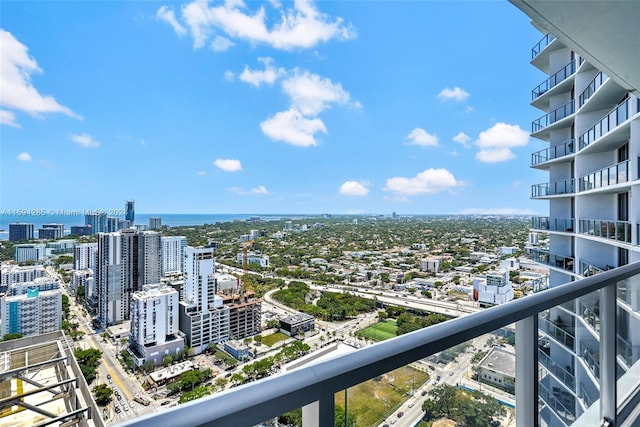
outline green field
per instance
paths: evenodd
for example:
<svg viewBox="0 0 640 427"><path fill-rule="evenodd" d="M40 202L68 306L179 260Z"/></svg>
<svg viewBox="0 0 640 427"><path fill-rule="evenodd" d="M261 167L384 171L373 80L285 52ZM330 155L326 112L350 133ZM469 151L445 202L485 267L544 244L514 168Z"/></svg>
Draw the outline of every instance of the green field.
<svg viewBox="0 0 640 427"><path fill-rule="evenodd" d="M357 336L364 337L374 341L383 341L391 338L396 337L397 328L395 320L387 320L387 321L375 324L362 330L357 332Z"/></svg>
<svg viewBox="0 0 640 427"><path fill-rule="evenodd" d="M285 334L280 332L277 332L273 334L262 337L262 344L266 345L270 347L277 343L277 342L285 340L289 338L289 336Z"/></svg>
<svg viewBox="0 0 640 427"><path fill-rule="evenodd" d="M407 399L406 394L418 388L428 380L428 374L409 367L403 367L348 389L347 393L348 401L348 412L356 415L356 425L360 427L377 426L387 417L396 411L397 407ZM336 393L335 405L344 408L344 392Z"/></svg>

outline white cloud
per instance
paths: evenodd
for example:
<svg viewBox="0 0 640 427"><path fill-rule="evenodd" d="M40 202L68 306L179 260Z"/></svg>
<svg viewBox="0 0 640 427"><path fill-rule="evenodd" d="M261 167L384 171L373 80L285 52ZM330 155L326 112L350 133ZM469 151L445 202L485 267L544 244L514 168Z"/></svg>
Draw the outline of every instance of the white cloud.
<svg viewBox="0 0 640 427"><path fill-rule="evenodd" d="M475 143L481 150L475 155L479 161L487 163L493 163L507 161L516 157L510 148L515 147L527 146L529 138L528 133L517 125L510 125L505 123L499 122L492 127L480 133Z"/></svg>
<svg viewBox="0 0 640 427"><path fill-rule="evenodd" d="M280 20L268 18L265 8L261 5L256 12L250 12L244 2L240 0L227 0L224 4L217 6L209 6L208 1L196 0L182 7L182 17L194 40L194 48L201 48L212 34L220 31L229 37L247 41L251 43L260 43L267 44L274 48L284 50L291 50L301 48L311 48L322 42L326 42L332 39L347 40L355 37L355 32L350 25L345 25L342 18L332 18L318 11L310 0L296 0L291 7L284 9L274 6L280 16ZM267 25L267 21L276 21L270 29ZM163 6L159 11L164 10L167 6ZM172 25L171 21L164 19Z"/></svg>
<svg viewBox="0 0 640 427"><path fill-rule="evenodd" d="M304 147L318 145L314 134L321 132L326 134L327 130L321 119L305 117L301 112L294 108L292 108L286 111L277 113L272 117L260 123L260 126L264 134L271 139L281 141L296 146L300 146Z"/></svg>
<svg viewBox="0 0 640 427"><path fill-rule="evenodd" d="M265 194L269 194L265 186L261 185L259 185L259 186L252 189L251 188L251 193L254 194L261 194L259 195Z"/></svg>
<svg viewBox="0 0 640 427"><path fill-rule="evenodd" d="M229 70L227 70L226 72L225 70L224 76L227 81L231 81L230 82L235 80L235 73Z"/></svg>
<svg viewBox="0 0 640 427"><path fill-rule="evenodd" d="M408 142L410 145L429 146L438 146L438 137L429 133L423 129L419 128L414 128L411 132L407 137Z"/></svg>
<svg viewBox="0 0 640 427"><path fill-rule="evenodd" d="M74 134L69 137L72 141L85 148L97 148L100 146L100 142L96 141L91 135L87 134Z"/></svg>
<svg viewBox="0 0 640 427"><path fill-rule="evenodd" d="M242 170L242 166L240 161L235 159L217 159L212 163L220 169L227 172L236 172Z"/></svg>
<svg viewBox="0 0 640 427"><path fill-rule="evenodd" d="M9 109L22 111L37 117L45 113L61 113L77 119L81 118L70 109L60 104L50 95L42 95L32 86L31 75L37 73L42 73L35 59L29 56L27 47L16 39L11 33L0 29L0 87L2 87L2 95L0 99L0 105ZM3 110L0 116L0 123L18 127L14 112Z"/></svg>
<svg viewBox="0 0 640 427"><path fill-rule="evenodd" d="M17 157L18 160L25 162L29 162L32 160L32 156L27 152L21 152Z"/></svg>
<svg viewBox="0 0 640 427"><path fill-rule="evenodd" d="M233 187L227 188L227 191L240 195L263 195L270 194L264 185L260 185L256 187L249 190L244 190L243 188L239 187Z"/></svg>
<svg viewBox="0 0 640 427"><path fill-rule="evenodd" d="M476 153L476 159L484 163L497 163L507 161L512 159L516 157L514 153L508 148L503 147L501 148L483 149Z"/></svg>
<svg viewBox="0 0 640 427"><path fill-rule="evenodd" d="M243 71L239 76L240 80L258 87L263 83L271 85L276 81L279 76L285 73L285 70L281 68L276 68L271 65L273 61L272 58L265 57L267 58L258 58L259 61L264 64L264 70L250 70L246 65Z"/></svg>
<svg viewBox="0 0 640 427"><path fill-rule="evenodd" d="M470 148L469 140L470 141L471 140L470 136L466 135L463 131L454 136L452 139L466 148Z"/></svg>
<svg viewBox="0 0 640 427"><path fill-rule="evenodd" d="M350 94L342 88L341 83L333 83L331 80L309 72L296 69L291 77L282 82L282 86L285 93L290 96L293 106L307 116L313 116L318 114L334 103L341 104L345 104L349 102L350 98Z"/></svg>
<svg viewBox="0 0 640 427"><path fill-rule="evenodd" d="M177 20L175 16L174 11L170 9L166 6L163 6L157 11L156 16L157 18L166 22L170 24L178 35L181 36L186 35L187 31Z"/></svg>
<svg viewBox="0 0 640 427"><path fill-rule="evenodd" d="M463 101L468 98L470 94L464 90L459 87L455 86L452 90L448 87L444 88L438 95L438 99L439 98L443 100L448 100Z"/></svg>
<svg viewBox="0 0 640 427"><path fill-rule="evenodd" d="M0 110L0 124L16 127L22 127L16 122L15 118L15 114L13 112L5 110Z"/></svg>
<svg viewBox="0 0 640 427"><path fill-rule="evenodd" d="M199 176L204 176L206 175L206 171L198 171L195 173Z"/></svg>
<svg viewBox="0 0 640 427"><path fill-rule="evenodd" d="M347 181L341 185L339 189L339 193L343 195L354 196L364 196L369 193L369 189L367 188L368 184L367 182Z"/></svg>
<svg viewBox="0 0 640 427"><path fill-rule="evenodd" d="M401 177L393 177L388 179L384 190L389 191L398 196L409 196L423 194L433 194L447 190L451 190L457 187L464 185L463 181L456 180L453 174L444 168L435 169L429 168L419 173L414 177L409 178Z"/></svg>
<svg viewBox="0 0 640 427"><path fill-rule="evenodd" d="M214 40L212 41L211 45L211 49L216 52L221 52L226 51L235 45L231 40L225 37L221 36L216 36Z"/></svg>

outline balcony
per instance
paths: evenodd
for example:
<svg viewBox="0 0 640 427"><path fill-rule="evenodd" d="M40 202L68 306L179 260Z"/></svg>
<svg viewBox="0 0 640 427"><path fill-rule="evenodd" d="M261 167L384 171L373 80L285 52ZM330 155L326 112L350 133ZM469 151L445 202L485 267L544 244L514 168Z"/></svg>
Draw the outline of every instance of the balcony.
<svg viewBox="0 0 640 427"><path fill-rule="evenodd" d="M575 147L574 140L572 139L536 152L532 154L531 165L533 167L552 160L561 158L575 153Z"/></svg>
<svg viewBox="0 0 640 427"><path fill-rule="evenodd" d="M570 76L574 74L576 70L577 61L573 60L557 72L553 74L538 86L532 90L532 101L534 101L539 97L543 95L556 86L565 80Z"/></svg>
<svg viewBox="0 0 640 427"><path fill-rule="evenodd" d="M552 42L556 39L555 36L554 36L550 34L546 34L532 49L532 59L533 59L537 56Z"/></svg>
<svg viewBox="0 0 640 427"><path fill-rule="evenodd" d="M539 319L540 330L550 337L554 339L565 347L575 352L575 338L573 334L565 330L566 326L559 323L555 323L546 318L541 316Z"/></svg>
<svg viewBox="0 0 640 427"><path fill-rule="evenodd" d="M631 243L631 223L626 221L619 221L597 220L584 219L579 221L580 231L581 234L609 240L613 240L624 243Z"/></svg>
<svg viewBox="0 0 640 427"><path fill-rule="evenodd" d="M595 378L600 378L600 370L599 353L589 350L585 345L581 343L580 346L580 354L585 363Z"/></svg>
<svg viewBox="0 0 640 427"><path fill-rule="evenodd" d="M561 382L567 386L571 390L575 392L576 390L576 384L574 375L572 374L564 368L560 366L543 351L539 349L538 355L539 361L541 365L557 378Z"/></svg>
<svg viewBox="0 0 640 427"><path fill-rule="evenodd" d="M566 271L573 272L574 258L551 254L547 250L537 249L531 249L531 259L536 262L561 269Z"/></svg>
<svg viewBox="0 0 640 427"><path fill-rule="evenodd" d="M536 133L561 120L575 113L575 100L572 100L568 102L548 113L533 121L532 124L532 133Z"/></svg>
<svg viewBox="0 0 640 427"><path fill-rule="evenodd" d="M574 179L570 179L562 181L557 181L546 183L532 185L532 198L542 198L552 196L556 196L569 194L573 194L575 191Z"/></svg>
<svg viewBox="0 0 640 427"><path fill-rule="evenodd" d="M579 148L581 150L585 148L600 138L611 132L634 115L640 111L640 99L627 98L613 109L578 138Z"/></svg>
<svg viewBox="0 0 640 427"><path fill-rule="evenodd" d="M570 218L561 218L539 217L532 217L532 229L549 231L568 232L573 232L574 228L574 220Z"/></svg>
<svg viewBox="0 0 640 427"><path fill-rule="evenodd" d="M600 273L606 270L593 265L584 261L580 261L579 265L579 269L578 273L583 277L589 277Z"/></svg>
<svg viewBox="0 0 640 427"><path fill-rule="evenodd" d="M630 161L626 160L615 165L588 174L578 179L579 187L579 192L592 190L609 187L619 184L625 183L630 181Z"/></svg>
<svg viewBox="0 0 640 427"><path fill-rule="evenodd" d="M501 305L442 323L339 356L234 388L175 407L123 422L121 426L152 427L168 425L193 426L247 426L259 424L292 410L303 407L303 425L334 426L335 394L386 373L510 324L516 321L516 422L518 426L538 426L538 395L548 404L558 409L557 414L566 422L581 422L573 407L566 402L566 393L549 386L549 381L539 377L538 314L558 305L598 291L600 318L602 324L598 359L599 404L592 405L600 422L591 425L601 425L606 419L616 426L636 421L630 410L635 404L630 398L638 387L637 382L625 374L616 381L616 288L624 281L636 283L640 278L640 263L635 263L560 286ZM581 382L578 394L588 406L598 401L596 396L588 396ZM557 366L549 371L566 376L569 372L561 373ZM633 382L635 389L627 388L629 380ZM552 366L548 360L542 360L543 365Z"/></svg>
<svg viewBox="0 0 640 427"><path fill-rule="evenodd" d="M599 72L579 96L579 108L595 93L597 89L601 87L604 82L609 78L604 72Z"/></svg>

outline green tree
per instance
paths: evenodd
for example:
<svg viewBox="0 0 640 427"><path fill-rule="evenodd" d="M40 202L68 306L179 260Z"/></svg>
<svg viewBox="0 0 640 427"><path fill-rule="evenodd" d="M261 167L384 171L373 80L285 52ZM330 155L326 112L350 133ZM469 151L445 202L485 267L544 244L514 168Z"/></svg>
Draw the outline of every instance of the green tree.
<svg viewBox="0 0 640 427"><path fill-rule="evenodd" d="M20 333L8 333L3 336L2 341L7 341L15 339L22 338L24 334Z"/></svg>
<svg viewBox="0 0 640 427"><path fill-rule="evenodd" d="M173 363L173 358L169 355L167 355L163 357L163 364L164 366L168 366L172 364L170 363Z"/></svg>
<svg viewBox="0 0 640 427"><path fill-rule="evenodd" d="M113 394L113 390L105 384L97 384L93 389L94 394L96 403L100 406L105 406L110 403L112 394Z"/></svg>

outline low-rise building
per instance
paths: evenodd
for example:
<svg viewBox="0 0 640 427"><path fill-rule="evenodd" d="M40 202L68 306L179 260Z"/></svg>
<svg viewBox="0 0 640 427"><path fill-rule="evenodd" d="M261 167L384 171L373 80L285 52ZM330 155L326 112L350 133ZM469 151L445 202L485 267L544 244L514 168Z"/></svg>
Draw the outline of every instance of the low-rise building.
<svg viewBox="0 0 640 427"><path fill-rule="evenodd" d="M305 313L298 313L286 317L280 320L280 329L284 332L291 336L296 336L304 333L313 329L315 325L315 320L313 316Z"/></svg>
<svg viewBox="0 0 640 427"><path fill-rule="evenodd" d="M486 307L505 303L511 301L514 296L513 289L509 279L509 275L507 270L495 270L487 272L485 276L478 276L473 279L473 294L474 300L478 301L480 305Z"/></svg>
<svg viewBox="0 0 640 427"><path fill-rule="evenodd" d="M235 340L231 340L224 343L224 350L230 354L236 359L240 361L248 360L254 357L249 346L240 341Z"/></svg>
<svg viewBox="0 0 640 427"><path fill-rule="evenodd" d="M14 258L16 262L37 261L43 260L46 255L46 245L43 243L39 244L18 244L14 246Z"/></svg>
<svg viewBox="0 0 640 427"><path fill-rule="evenodd" d="M477 369L479 381L499 388L513 394L515 391L515 366L516 362L515 358L516 354L499 347L493 347L481 361L478 365Z"/></svg>
<svg viewBox="0 0 640 427"><path fill-rule="evenodd" d="M269 267L269 256L261 254L257 254L251 252L247 254L247 264L257 264L263 267ZM237 260L236 260L238 264L243 264L244 254L241 252L237 254Z"/></svg>

